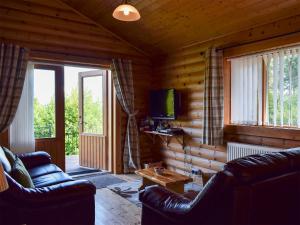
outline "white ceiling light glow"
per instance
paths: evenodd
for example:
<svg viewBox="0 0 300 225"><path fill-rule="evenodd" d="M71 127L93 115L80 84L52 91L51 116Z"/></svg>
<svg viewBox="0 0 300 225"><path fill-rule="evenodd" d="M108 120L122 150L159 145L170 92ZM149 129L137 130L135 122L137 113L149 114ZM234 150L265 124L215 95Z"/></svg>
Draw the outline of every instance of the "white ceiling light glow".
<svg viewBox="0 0 300 225"><path fill-rule="evenodd" d="M125 21L129 22L132 21L136 21L140 19L141 18L140 14L137 9L133 6L127 3L129 2L125 1L114 10L113 14L112 14L114 18L121 21Z"/></svg>

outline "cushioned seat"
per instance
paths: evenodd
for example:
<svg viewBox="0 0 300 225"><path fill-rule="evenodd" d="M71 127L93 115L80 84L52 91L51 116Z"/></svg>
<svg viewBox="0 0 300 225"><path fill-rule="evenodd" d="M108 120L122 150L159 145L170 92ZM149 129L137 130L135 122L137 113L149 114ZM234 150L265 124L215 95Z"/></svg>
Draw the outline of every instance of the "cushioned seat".
<svg viewBox="0 0 300 225"><path fill-rule="evenodd" d="M53 185L69 181L73 181L73 180L70 176L63 172L55 172L57 173L53 173L47 174L34 178L33 179L34 186L38 188L40 187L44 187Z"/></svg>
<svg viewBox="0 0 300 225"><path fill-rule="evenodd" d="M28 170L28 171L32 179L34 179L34 178L48 174L59 172L63 172L62 171L60 168L53 164L47 164L39 166L29 169Z"/></svg>
<svg viewBox="0 0 300 225"><path fill-rule="evenodd" d="M21 224L32 225L76 225L95 225L95 205L94 196L96 189L94 185L88 181L82 180L75 180L65 173L58 167L51 163L51 158L49 154L45 152L33 152L17 155L26 168L35 187L27 188L14 179L10 174L11 168L8 166L10 165L4 154L0 155L0 163L5 164L5 173L9 187L5 192L0 193L0 225L4 224L17 225Z"/></svg>

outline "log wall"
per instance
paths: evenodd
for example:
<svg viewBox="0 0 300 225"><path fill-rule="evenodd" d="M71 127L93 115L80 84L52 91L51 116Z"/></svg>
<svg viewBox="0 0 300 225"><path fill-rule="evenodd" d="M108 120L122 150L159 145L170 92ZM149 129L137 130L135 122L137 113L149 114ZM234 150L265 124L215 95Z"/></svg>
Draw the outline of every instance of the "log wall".
<svg viewBox="0 0 300 225"><path fill-rule="evenodd" d="M203 114L204 82L204 68L205 70L204 53L202 50L195 49L192 47L174 54L160 61L160 65L155 72L156 76L155 83L157 84L157 88L174 88L180 92L182 96L182 110L181 114L176 121L172 121L171 124L175 127L179 127L183 129L185 133L185 145L184 149L181 144L174 138L171 140L169 145L161 143L161 153L165 162L169 168L173 169L179 172L190 172L192 168L196 168L206 172L219 171L226 160L225 147L221 146L218 147L202 145Z"/></svg>

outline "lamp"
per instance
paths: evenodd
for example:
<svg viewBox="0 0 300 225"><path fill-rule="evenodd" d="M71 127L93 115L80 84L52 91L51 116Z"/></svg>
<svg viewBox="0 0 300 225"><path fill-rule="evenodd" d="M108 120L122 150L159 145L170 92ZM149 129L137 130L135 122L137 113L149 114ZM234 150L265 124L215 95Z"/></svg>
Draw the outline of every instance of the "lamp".
<svg viewBox="0 0 300 225"><path fill-rule="evenodd" d="M0 192L3 192L8 189L8 185L5 173L4 174L4 170L1 162L0 160Z"/></svg>
<svg viewBox="0 0 300 225"><path fill-rule="evenodd" d="M129 4L128 4L127 0L126 0L114 10L112 16L116 19L118 20L130 22L131 21L136 21L140 19L141 17L137 9L133 6Z"/></svg>

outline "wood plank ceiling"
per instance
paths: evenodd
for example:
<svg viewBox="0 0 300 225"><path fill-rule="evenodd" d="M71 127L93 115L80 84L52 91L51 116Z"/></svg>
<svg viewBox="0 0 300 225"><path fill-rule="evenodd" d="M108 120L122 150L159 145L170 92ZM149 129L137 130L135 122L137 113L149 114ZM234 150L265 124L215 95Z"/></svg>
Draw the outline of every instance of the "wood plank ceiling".
<svg viewBox="0 0 300 225"><path fill-rule="evenodd" d="M285 18L300 14L300 1L296 0L133 0L129 1L140 11L142 17L139 21L131 23L121 22L114 19L111 15L115 7L123 1L121 0L61 0L76 10L120 36L131 43L153 55L158 55L167 53L184 46L217 38L264 24L273 22Z"/></svg>

